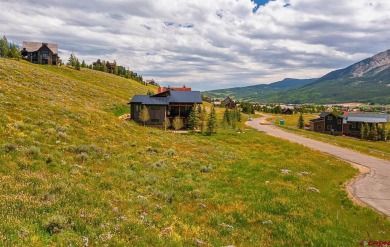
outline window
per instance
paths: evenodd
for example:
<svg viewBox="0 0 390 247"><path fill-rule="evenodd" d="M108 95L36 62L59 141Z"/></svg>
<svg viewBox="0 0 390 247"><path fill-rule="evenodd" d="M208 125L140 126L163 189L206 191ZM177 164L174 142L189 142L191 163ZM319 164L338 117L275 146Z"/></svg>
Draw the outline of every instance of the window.
<svg viewBox="0 0 390 247"><path fill-rule="evenodd" d="M342 124L342 120L340 119L338 119L337 122L338 125Z"/></svg>
<svg viewBox="0 0 390 247"><path fill-rule="evenodd" d="M327 125L326 129L329 131L333 130L332 129L332 125Z"/></svg>
<svg viewBox="0 0 390 247"><path fill-rule="evenodd" d="M321 129L321 125L318 125L317 128L319 131Z"/></svg>
<svg viewBox="0 0 390 247"><path fill-rule="evenodd" d="M353 122L352 124L352 128L355 129L356 129L356 122Z"/></svg>
<svg viewBox="0 0 390 247"><path fill-rule="evenodd" d="M135 105L135 110L136 112L140 112L141 110L141 105Z"/></svg>
<svg viewBox="0 0 390 247"><path fill-rule="evenodd" d="M333 116L328 116L327 119L329 120L333 120Z"/></svg>

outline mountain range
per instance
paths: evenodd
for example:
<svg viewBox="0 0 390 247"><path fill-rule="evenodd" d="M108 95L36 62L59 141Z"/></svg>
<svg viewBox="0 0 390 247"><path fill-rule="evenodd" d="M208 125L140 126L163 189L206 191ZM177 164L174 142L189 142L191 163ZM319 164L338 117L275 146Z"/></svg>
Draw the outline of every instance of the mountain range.
<svg viewBox="0 0 390 247"><path fill-rule="evenodd" d="M312 79L295 79L289 78L269 84L263 84L251 86L216 90L205 92L205 96L220 98L227 96L237 99L268 103L274 102L287 103L316 103L320 104L333 103L353 102L370 103L390 104L390 49L363 60L343 69L336 70L329 73L320 78Z"/></svg>

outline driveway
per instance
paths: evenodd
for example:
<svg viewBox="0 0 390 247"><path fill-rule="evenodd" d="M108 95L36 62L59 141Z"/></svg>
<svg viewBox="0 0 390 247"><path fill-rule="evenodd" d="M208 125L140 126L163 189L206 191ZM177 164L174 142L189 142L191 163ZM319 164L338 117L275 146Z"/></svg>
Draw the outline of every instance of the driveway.
<svg viewBox="0 0 390 247"><path fill-rule="evenodd" d="M246 125L272 136L288 140L292 142L298 143L310 148L316 150L326 153L343 160L362 166L367 167L367 173L357 179L349 185L349 190L355 198L384 214L390 217L390 162L350 150L300 136L283 130L265 122L266 117L258 118L246 122Z"/></svg>

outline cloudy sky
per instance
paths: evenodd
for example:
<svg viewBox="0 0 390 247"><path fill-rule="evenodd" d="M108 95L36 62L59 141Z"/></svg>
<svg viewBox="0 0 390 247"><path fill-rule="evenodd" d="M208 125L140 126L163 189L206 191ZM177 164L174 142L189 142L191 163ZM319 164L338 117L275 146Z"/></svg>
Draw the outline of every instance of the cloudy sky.
<svg viewBox="0 0 390 247"><path fill-rule="evenodd" d="M390 0L277 0L273 1L261 0L201 0L197 1L177 0L112 0L108 1L40 0L0 0L0 34L19 44L24 40L58 43L62 59L66 61L69 57L70 52L74 52L78 58L89 63L98 59L114 60L149 79L155 79L159 84L174 86L185 84L199 90L205 90L274 82L287 77L294 78L310 78L319 77L332 70L345 67L353 63L390 48Z"/></svg>

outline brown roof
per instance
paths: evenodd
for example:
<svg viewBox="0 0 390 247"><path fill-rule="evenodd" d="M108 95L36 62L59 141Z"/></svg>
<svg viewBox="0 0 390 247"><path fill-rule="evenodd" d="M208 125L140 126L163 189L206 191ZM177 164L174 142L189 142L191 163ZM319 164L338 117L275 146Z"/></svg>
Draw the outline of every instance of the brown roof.
<svg viewBox="0 0 390 247"><path fill-rule="evenodd" d="M54 54L58 54L58 44L45 43L39 42L33 42L23 41L23 48L25 48L27 52L34 52L38 50L45 44Z"/></svg>

